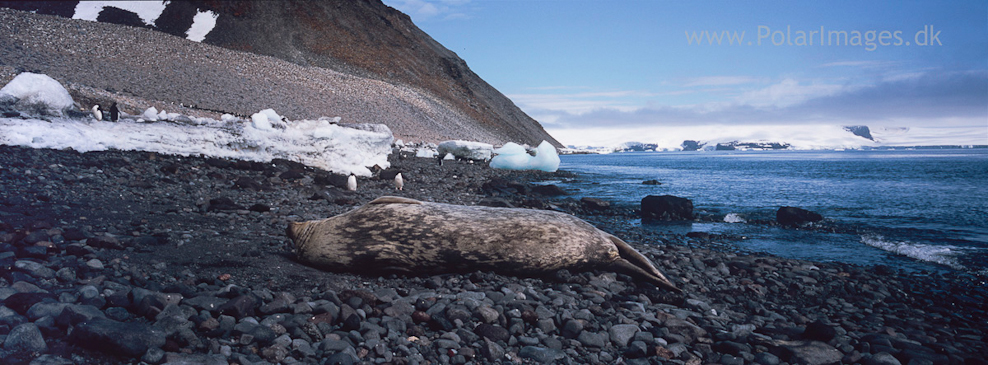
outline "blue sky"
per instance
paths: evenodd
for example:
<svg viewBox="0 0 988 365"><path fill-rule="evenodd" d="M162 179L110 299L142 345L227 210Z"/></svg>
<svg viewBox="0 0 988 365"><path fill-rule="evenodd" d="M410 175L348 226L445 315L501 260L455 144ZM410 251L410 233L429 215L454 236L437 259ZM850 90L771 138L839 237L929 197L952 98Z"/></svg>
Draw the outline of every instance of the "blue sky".
<svg viewBox="0 0 988 365"><path fill-rule="evenodd" d="M465 60L472 70L511 99L565 144L608 145L631 137L645 142L666 130L702 126L726 129L834 125L867 125L873 128L909 127L915 130L940 129L941 138L956 130L959 143L988 144L988 4L982 1L932 2L879 1L777 2L554 1L388 0L384 2L410 15L416 25ZM717 44L710 34L726 36Z"/></svg>

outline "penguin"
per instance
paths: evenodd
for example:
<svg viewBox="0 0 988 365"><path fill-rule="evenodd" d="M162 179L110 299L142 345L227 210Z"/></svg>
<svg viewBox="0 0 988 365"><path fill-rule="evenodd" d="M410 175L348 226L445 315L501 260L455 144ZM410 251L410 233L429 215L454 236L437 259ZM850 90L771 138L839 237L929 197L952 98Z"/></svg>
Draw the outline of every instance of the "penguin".
<svg viewBox="0 0 988 365"><path fill-rule="evenodd" d="M347 189L350 191L356 191L357 187L357 181L355 175L351 173L347 181Z"/></svg>
<svg viewBox="0 0 988 365"><path fill-rule="evenodd" d="M397 189L397 190L402 191L403 189L404 183L403 178L401 173L399 173L395 175L394 182Z"/></svg>
<svg viewBox="0 0 988 365"><path fill-rule="evenodd" d="M110 115L110 120L113 122L117 122L119 119L119 115L120 113L116 102L113 102L109 109Z"/></svg>
<svg viewBox="0 0 988 365"><path fill-rule="evenodd" d="M98 121L102 121L103 119L103 114L100 105L97 104L93 106L92 111L93 117Z"/></svg>

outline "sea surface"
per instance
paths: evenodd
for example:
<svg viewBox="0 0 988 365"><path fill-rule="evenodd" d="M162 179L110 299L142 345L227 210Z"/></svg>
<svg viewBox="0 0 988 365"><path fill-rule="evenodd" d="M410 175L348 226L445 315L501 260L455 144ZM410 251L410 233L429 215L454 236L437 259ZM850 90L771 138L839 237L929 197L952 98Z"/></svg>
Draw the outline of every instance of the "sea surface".
<svg viewBox="0 0 988 365"><path fill-rule="evenodd" d="M834 261L865 265L885 265L908 270L949 271L958 270L988 277L988 149L912 150L854 151L722 151L617 153L605 155L562 155L560 169L577 173L581 177L553 182L573 192L575 197L590 196L637 207L646 195L672 195L691 199L701 221L670 223L628 222L659 231L682 234L697 231L725 235L717 243L740 251L769 253L783 257L820 261ZM817 212L825 217L826 230L794 230L767 224L781 206L793 206ZM657 179L662 185L643 185L643 181Z"/></svg>

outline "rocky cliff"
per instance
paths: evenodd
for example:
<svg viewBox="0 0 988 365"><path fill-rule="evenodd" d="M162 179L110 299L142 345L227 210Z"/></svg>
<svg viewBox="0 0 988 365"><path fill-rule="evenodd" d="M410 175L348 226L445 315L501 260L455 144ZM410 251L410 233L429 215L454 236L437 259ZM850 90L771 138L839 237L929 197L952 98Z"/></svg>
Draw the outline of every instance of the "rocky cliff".
<svg viewBox="0 0 988 365"><path fill-rule="evenodd" d="M203 109L248 114L269 106L292 118L312 118L320 116L341 116L347 121L384 123L393 129L398 139L418 140L467 139L499 144L512 140L535 145L543 139L560 146L539 124L469 69L464 61L416 27L408 16L376 0L342 1L209 1L167 2L162 12L150 22L127 10L107 7L100 11L97 23L8 11L2 13L5 25L0 27L0 65L16 69L43 72L62 80L105 91L93 99L112 97L118 94L174 104L195 105ZM0 6L64 17L74 17L77 2L0 2ZM184 40L196 14L203 11L215 15L215 24L200 43ZM45 29L58 28L64 39L41 43ZM160 67L149 68L128 57L143 57ZM233 55L213 49L210 45L233 51ZM96 77L79 74L80 70L100 75ZM216 57L226 61L217 66ZM203 90L192 90L198 83Z"/></svg>

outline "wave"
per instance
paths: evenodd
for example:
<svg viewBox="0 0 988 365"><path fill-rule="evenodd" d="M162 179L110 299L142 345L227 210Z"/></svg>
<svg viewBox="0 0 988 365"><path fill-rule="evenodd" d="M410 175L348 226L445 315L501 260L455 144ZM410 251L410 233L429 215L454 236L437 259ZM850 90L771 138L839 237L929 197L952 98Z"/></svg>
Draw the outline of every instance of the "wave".
<svg viewBox="0 0 988 365"><path fill-rule="evenodd" d="M956 269L963 269L963 266L957 262L956 257L960 252L959 248L954 246L921 244L907 241L901 241L897 242L885 240L884 236L876 235L866 235L861 237L861 242L865 244L894 254L908 257L919 260L941 264Z"/></svg>
<svg viewBox="0 0 988 365"><path fill-rule="evenodd" d="M728 213L724 218L724 222L729 223L746 223L746 220L738 214L736 213Z"/></svg>

